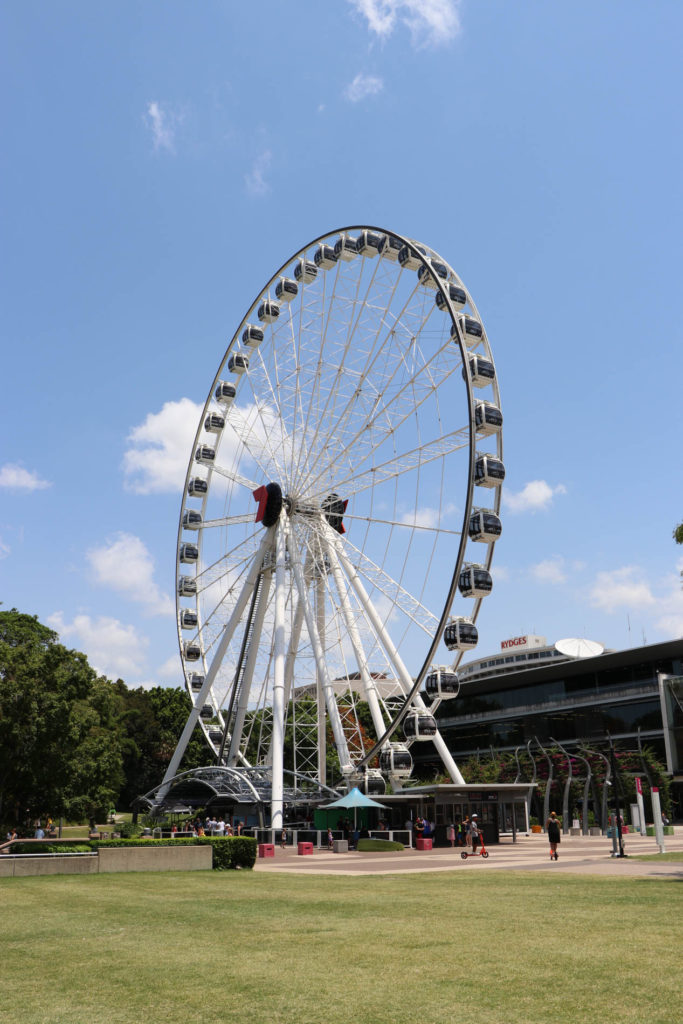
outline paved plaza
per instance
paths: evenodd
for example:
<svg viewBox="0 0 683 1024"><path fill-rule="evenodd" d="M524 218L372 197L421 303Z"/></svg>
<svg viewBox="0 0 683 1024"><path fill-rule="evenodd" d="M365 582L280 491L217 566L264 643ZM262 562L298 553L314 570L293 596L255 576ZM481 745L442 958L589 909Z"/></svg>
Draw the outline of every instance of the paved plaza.
<svg viewBox="0 0 683 1024"><path fill-rule="evenodd" d="M551 871L555 873L604 875L683 880L683 861L666 861L659 858L645 861L633 859L636 855L659 853L655 838L631 834L624 836L625 858L612 858L612 840L604 837L563 836L559 849L559 861L550 861L547 836L535 835L518 837L516 844L509 841L490 847L488 860L478 857L462 860L460 848L439 848L424 852L409 850L387 853L356 853L335 854L326 850L314 850L313 855L298 856L296 849L289 847L283 850L276 846L274 858L258 858L255 867L257 871L279 872L293 874L324 874L363 875L397 873L401 874L446 871L464 872L510 870L537 871ZM665 837L665 852L683 852L683 827L678 826L674 835Z"/></svg>

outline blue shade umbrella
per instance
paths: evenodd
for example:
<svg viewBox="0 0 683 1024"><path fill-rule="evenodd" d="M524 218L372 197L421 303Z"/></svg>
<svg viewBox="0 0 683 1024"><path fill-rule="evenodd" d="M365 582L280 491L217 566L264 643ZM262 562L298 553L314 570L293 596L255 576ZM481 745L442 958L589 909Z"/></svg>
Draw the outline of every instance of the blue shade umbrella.
<svg viewBox="0 0 683 1024"><path fill-rule="evenodd" d="M354 829L356 828L357 808L370 808L387 809L386 805L384 805L362 793L356 786L349 793L335 801L325 805L321 805L321 809L342 808L354 810Z"/></svg>

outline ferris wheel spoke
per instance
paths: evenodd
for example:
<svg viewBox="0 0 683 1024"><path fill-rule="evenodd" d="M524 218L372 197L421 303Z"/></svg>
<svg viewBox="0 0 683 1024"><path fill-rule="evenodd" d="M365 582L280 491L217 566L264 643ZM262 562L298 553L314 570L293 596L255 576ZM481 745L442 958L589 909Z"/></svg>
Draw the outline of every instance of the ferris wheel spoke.
<svg viewBox="0 0 683 1024"><path fill-rule="evenodd" d="M234 483L247 488L252 491L258 488L260 484L238 473L234 470L228 469L216 464L213 468L214 472Z"/></svg>
<svg viewBox="0 0 683 1024"><path fill-rule="evenodd" d="M325 437L318 446L318 456L308 468L309 476L313 473L327 449L332 438L340 435L344 436L348 422L356 408L361 383L372 379L371 374L381 355L391 368L388 377L378 376L381 383L376 386L376 403L388 391L394 380L405 368L403 356L393 360L393 365L389 361L388 348L393 354L395 345L388 346L390 339L395 342L397 336L396 323L401 323L404 314L416 292L416 286L398 314L393 324L389 325L381 318L365 364L358 374L359 386L353 390L345 406L334 423L330 425ZM364 417L363 430L354 433L350 444L355 444L367 426L372 426L373 416ZM403 385L392 400L392 407L401 397L408 385ZM424 320L422 326L428 321L429 313ZM394 291L398 285L398 281L394 282ZM415 378L413 371L413 383Z"/></svg>
<svg viewBox="0 0 683 1024"><path fill-rule="evenodd" d="M416 521L419 514L416 510L411 520L410 513L406 514L407 518L403 520L390 520L375 516L366 516L344 513L344 522L349 521L358 521L367 522L371 524L378 524L405 529L418 530L441 534L446 534L454 536L460 536L461 532L444 528L440 526L432 526Z"/></svg>
<svg viewBox="0 0 683 1024"><path fill-rule="evenodd" d="M230 766L235 764L239 754L256 662L258 656L271 586L271 573L261 574L257 604L253 621L248 622L245 628L245 650L246 658L241 678L237 679L237 673L233 684L235 699L234 718L227 761Z"/></svg>
<svg viewBox="0 0 683 1024"><path fill-rule="evenodd" d="M346 499L401 475L406 474L437 459L445 457L467 446L469 439L469 428L461 428L401 454L358 475L350 475L335 481L335 487Z"/></svg>
<svg viewBox="0 0 683 1024"><path fill-rule="evenodd" d="M419 411L421 406L431 397L431 387L420 396L413 395L409 402L408 386L401 389L401 397L406 400L405 408L397 399L386 403L380 408L374 409L367 421L356 433L344 441L343 447L330 445L327 454L328 461L315 478L311 473L307 483L309 490L314 489L330 468L334 469L336 465L350 461L357 470L365 460L373 455L377 446L373 439L373 428L377 427L382 419L386 420L386 429L394 433ZM384 397L382 393L377 394L377 403ZM446 380L454 371L456 367L447 373Z"/></svg>
<svg viewBox="0 0 683 1024"><path fill-rule="evenodd" d="M206 529L210 529L218 527L234 526L242 524L253 523L255 519L254 511L239 515L227 516L215 519L204 520L201 525L202 530Z"/></svg>
<svg viewBox="0 0 683 1024"><path fill-rule="evenodd" d="M353 564L356 571L362 574L365 579L394 606L394 605L413 622L423 630L426 635L433 636L439 624L438 618L416 598L396 581L383 569L345 538L343 546L353 552Z"/></svg>

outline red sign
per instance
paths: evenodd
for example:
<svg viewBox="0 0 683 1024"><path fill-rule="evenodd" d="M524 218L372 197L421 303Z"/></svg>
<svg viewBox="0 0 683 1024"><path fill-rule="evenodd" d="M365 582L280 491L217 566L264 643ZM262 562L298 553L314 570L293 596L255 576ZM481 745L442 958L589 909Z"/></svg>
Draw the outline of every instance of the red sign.
<svg viewBox="0 0 683 1024"><path fill-rule="evenodd" d="M527 642L527 636L521 636L501 642L501 649L504 650L513 647L525 645Z"/></svg>
<svg viewBox="0 0 683 1024"><path fill-rule="evenodd" d="M642 786L641 779L640 777L636 777L635 781L636 787L637 792L642 795Z"/></svg>

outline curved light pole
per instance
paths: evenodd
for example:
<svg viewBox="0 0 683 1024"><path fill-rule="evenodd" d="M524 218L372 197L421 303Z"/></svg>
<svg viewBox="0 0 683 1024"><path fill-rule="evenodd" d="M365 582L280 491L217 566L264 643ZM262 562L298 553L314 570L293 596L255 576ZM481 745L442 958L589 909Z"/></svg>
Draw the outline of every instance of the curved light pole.
<svg viewBox="0 0 683 1024"><path fill-rule="evenodd" d="M605 777L602 789L601 812L601 828L603 835L607 828L607 790L612 785L611 780L611 765L609 759L598 750L593 750L583 745L580 747L587 753L601 759L605 765Z"/></svg>
<svg viewBox="0 0 683 1024"><path fill-rule="evenodd" d="M568 834L569 830L568 820L569 814L569 795L573 778L573 767L571 757L565 748L554 738L550 737L551 741L557 746L567 759L568 769L567 780L566 778L563 794L563 818L562 829L564 835Z"/></svg>
<svg viewBox="0 0 683 1024"><path fill-rule="evenodd" d="M549 773L544 798L543 828L544 828L549 816L549 809L550 795L553 779L553 764L552 760L536 736L534 738L537 745L547 760L549 768Z"/></svg>

